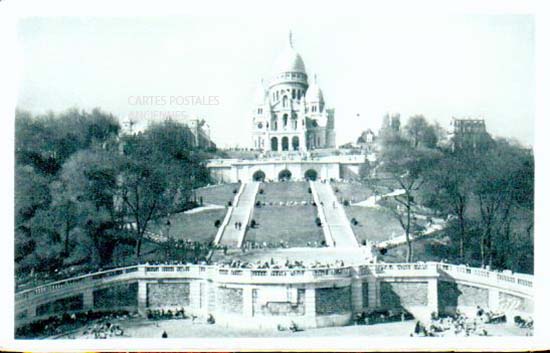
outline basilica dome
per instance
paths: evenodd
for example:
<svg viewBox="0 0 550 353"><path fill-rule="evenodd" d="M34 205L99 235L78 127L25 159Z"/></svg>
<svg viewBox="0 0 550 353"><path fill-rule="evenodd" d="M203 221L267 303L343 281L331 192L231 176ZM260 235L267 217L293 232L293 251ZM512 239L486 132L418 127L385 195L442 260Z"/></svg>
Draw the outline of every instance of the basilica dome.
<svg viewBox="0 0 550 353"><path fill-rule="evenodd" d="M290 34L288 44L278 57L273 68L273 72L275 75L286 72L295 72L306 73L304 62L302 58L298 52L293 48L292 39Z"/></svg>

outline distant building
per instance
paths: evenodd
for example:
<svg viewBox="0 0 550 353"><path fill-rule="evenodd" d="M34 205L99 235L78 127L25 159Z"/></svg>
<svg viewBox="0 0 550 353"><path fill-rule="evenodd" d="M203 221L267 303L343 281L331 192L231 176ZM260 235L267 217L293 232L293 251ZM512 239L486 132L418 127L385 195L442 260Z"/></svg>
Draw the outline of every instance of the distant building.
<svg viewBox="0 0 550 353"><path fill-rule="evenodd" d="M204 148L216 148L216 144L210 139L210 130L209 126L204 119L202 119L195 117L187 117L182 119L172 119L185 125L186 125L189 131L185 138L188 145L193 147ZM156 120L152 121L125 119L121 124L122 127L121 134L132 135L144 132L151 123L159 122Z"/></svg>
<svg viewBox="0 0 550 353"><path fill-rule="evenodd" d="M453 117L451 121L451 125L449 133L448 143L453 151L466 149L475 150L486 148L493 140L486 130L485 119L469 119L471 118L458 119Z"/></svg>
<svg viewBox="0 0 550 353"><path fill-rule="evenodd" d="M363 131L360 136L357 140L356 144L360 147L364 147L372 145L374 142L376 137L374 133L371 129L366 129L368 130Z"/></svg>

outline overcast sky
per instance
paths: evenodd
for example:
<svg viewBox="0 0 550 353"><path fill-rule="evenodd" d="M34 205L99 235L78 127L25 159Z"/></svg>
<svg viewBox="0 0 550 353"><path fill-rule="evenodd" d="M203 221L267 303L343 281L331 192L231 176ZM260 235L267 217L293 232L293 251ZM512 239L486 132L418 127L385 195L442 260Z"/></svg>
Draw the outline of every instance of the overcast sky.
<svg viewBox="0 0 550 353"><path fill-rule="evenodd" d="M335 108L337 144L356 139L362 129L379 128L384 112L399 112L404 120L412 114L421 114L447 128L451 117L484 117L490 134L516 138L526 144L534 144L534 63L533 20L531 16L377 17L373 16L328 18L305 13L302 17L285 19L259 16L242 18L215 17L95 18L28 18L19 23L19 43L23 60L18 107L38 113L50 110L58 111L73 107L88 109L99 107L125 120L129 115L157 112L184 112L205 118L211 127L213 139L220 145L250 145L251 116L256 89L261 78L270 79L274 61L288 40L288 30L292 29L295 49L302 55L310 78L316 73L328 107ZM170 104L171 97L200 96L202 102L181 102ZM156 95L161 100L149 105L135 98Z"/></svg>

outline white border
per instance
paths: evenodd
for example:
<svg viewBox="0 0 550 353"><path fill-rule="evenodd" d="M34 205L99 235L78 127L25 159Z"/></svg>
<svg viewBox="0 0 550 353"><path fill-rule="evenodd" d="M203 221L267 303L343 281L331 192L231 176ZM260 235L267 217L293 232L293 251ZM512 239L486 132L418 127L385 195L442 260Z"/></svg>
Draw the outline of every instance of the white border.
<svg viewBox="0 0 550 353"><path fill-rule="evenodd" d="M479 1L384 1L374 2L341 0L331 4L309 1L298 2L289 0L267 1L240 0L234 1L109 1L104 0L86 1L51 1L0 0L0 43L3 49L0 53L0 114L2 118L1 139L1 151L3 170L1 187L2 191L1 217L2 233L0 251L1 264L0 269L4 286L1 296L4 310L0 318L0 349L35 351L92 351L113 349L141 351L146 350L287 350L291 349L336 351L351 350L454 350L458 349L495 350L528 350L550 348L550 313L548 301L550 291L549 260L550 240L545 232L548 228L548 190L549 172L546 151L548 146L550 86L549 82L550 44L550 17L544 1L509 1L503 0ZM149 16L153 15L250 16L257 14L279 16L284 16L290 8L293 13L351 16L370 13L414 15L437 14L493 14L518 13L535 15L536 89L535 151L536 161L536 231L535 263L536 269L535 336L507 338L498 337L478 338L426 338L418 339L404 338L370 337L350 339L337 337L262 339L178 339L160 340L138 339L103 341L19 341L13 341L13 142L13 114L18 91L19 57L16 40L16 28L17 18L32 16Z"/></svg>

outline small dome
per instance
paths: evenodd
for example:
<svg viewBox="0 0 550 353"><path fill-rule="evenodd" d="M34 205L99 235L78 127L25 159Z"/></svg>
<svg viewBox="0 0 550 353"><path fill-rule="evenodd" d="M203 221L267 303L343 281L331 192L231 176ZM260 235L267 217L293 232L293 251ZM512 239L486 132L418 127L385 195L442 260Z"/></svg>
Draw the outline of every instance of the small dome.
<svg viewBox="0 0 550 353"><path fill-rule="evenodd" d="M316 75L314 81L307 90L305 98L306 102L324 102L324 99L322 91L317 82Z"/></svg>

